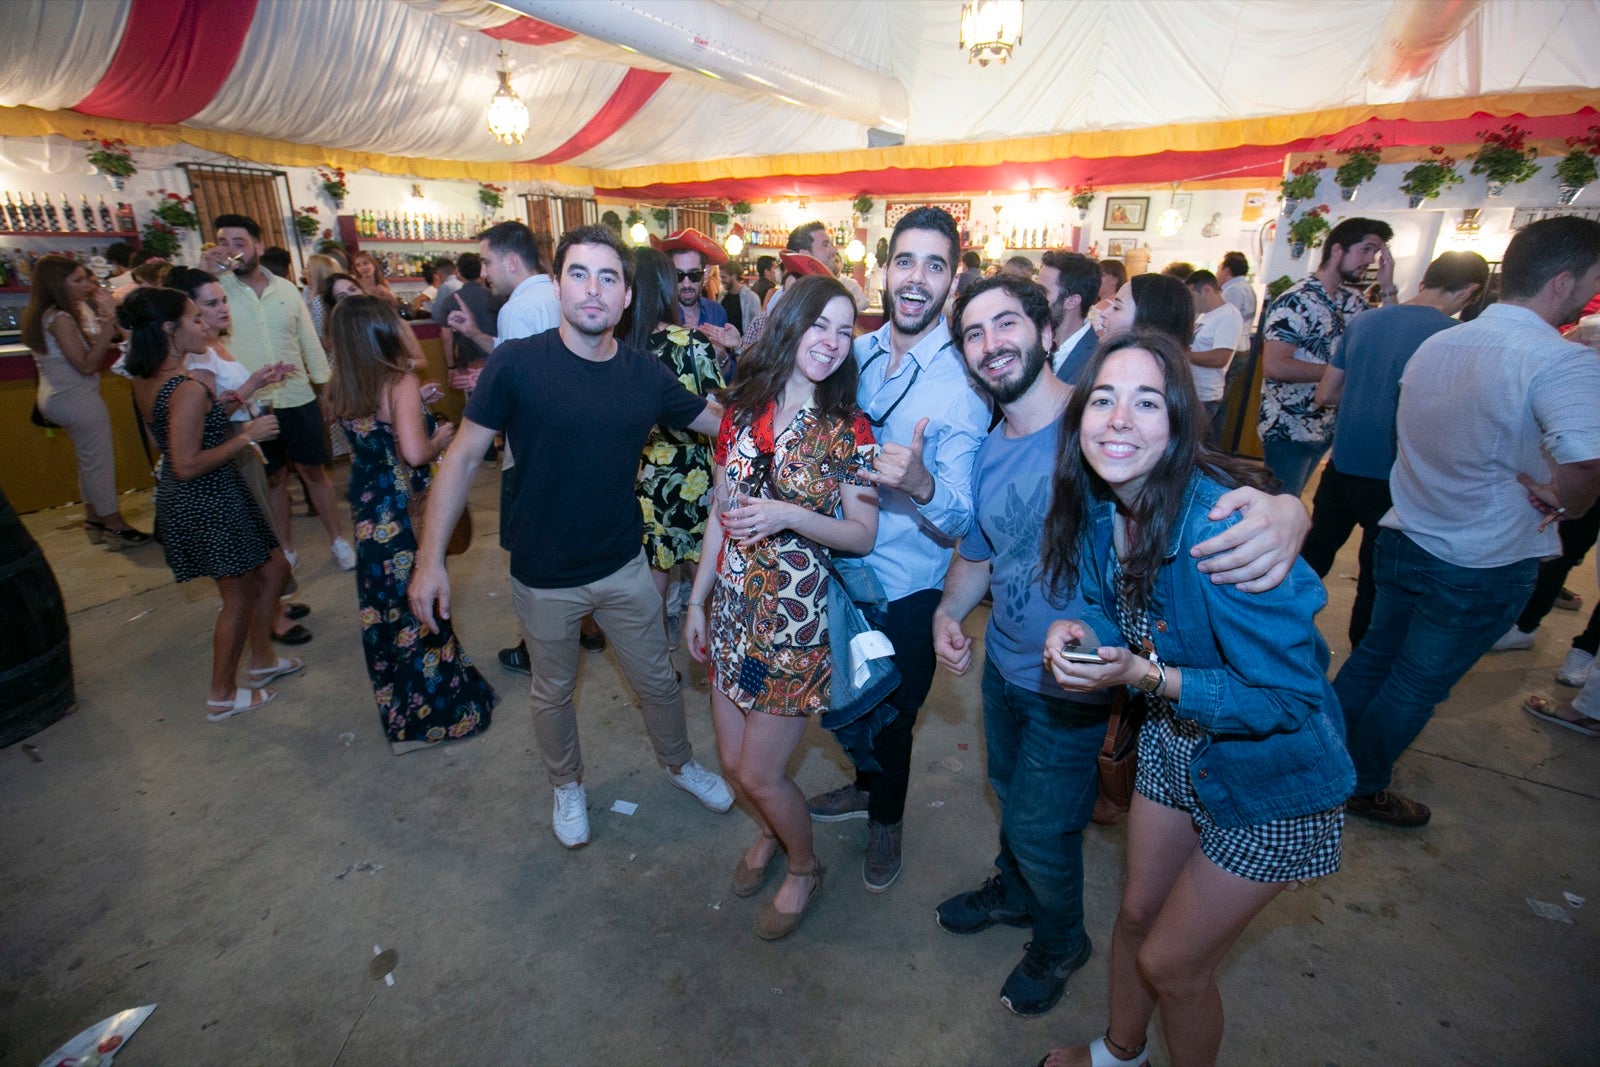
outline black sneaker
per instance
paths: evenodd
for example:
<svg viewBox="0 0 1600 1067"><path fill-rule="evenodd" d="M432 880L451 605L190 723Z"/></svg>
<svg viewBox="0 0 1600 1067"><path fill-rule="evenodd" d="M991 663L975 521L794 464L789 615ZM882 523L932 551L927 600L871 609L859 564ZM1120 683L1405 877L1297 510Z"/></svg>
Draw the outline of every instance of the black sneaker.
<svg viewBox="0 0 1600 1067"><path fill-rule="evenodd" d="M517 646L500 650L498 654L499 663L505 669L519 673L531 675L531 661L526 648L525 642L520 642Z"/></svg>
<svg viewBox="0 0 1600 1067"><path fill-rule="evenodd" d="M1345 803L1346 812L1375 821L1402 828L1415 828L1427 824L1431 817L1431 810L1426 806L1385 788L1369 796L1351 796Z"/></svg>
<svg viewBox="0 0 1600 1067"><path fill-rule="evenodd" d="M1061 956L1036 950L1033 942L1026 943L1024 956L1008 977L1001 991L1001 1002L1013 1013L1024 1018L1043 1015L1056 1005L1065 991L1069 977L1088 960L1092 953L1092 946L1086 935L1081 951L1071 956Z"/></svg>
<svg viewBox="0 0 1600 1067"><path fill-rule="evenodd" d="M970 934L979 932L995 924L1002 924L1014 927L1030 927L1033 919L1026 911L1012 911L1005 908L1006 899L1000 875L996 874L990 878L977 890L954 896L940 904L936 910L936 921L941 928L955 934Z"/></svg>
<svg viewBox="0 0 1600 1067"><path fill-rule="evenodd" d="M596 652L603 651L607 646L607 639L603 630L596 625L592 633L580 632L579 641L580 647L588 651Z"/></svg>

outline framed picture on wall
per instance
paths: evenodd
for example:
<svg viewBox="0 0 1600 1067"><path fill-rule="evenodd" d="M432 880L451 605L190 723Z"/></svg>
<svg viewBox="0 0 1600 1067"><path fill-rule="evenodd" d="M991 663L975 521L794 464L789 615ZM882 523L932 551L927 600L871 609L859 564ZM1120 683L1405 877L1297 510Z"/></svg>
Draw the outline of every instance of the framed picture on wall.
<svg viewBox="0 0 1600 1067"><path fill-rule="evenodd" d="M1104 219L1102 228L1109 231L1143 231L1146 227L1150 197L1108 197L1106 201Z"/></svg>
<svg viewBox="0 0 1600 1067"><path fill-rule="evenodd" d="M1107 240L1108 257L1121 259L1138 246L1138 238L1111 238Z"/></svg>

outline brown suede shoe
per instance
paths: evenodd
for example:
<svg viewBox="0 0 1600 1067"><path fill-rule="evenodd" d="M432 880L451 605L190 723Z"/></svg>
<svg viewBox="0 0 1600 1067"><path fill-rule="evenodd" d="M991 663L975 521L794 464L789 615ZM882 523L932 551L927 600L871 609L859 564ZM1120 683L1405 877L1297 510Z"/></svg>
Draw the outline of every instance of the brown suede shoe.
<svg viewBox="0 0 1600 1067"><path fill-rule="evenodd" d="M751 896L758 892L766 882L772 865L772 860L783 854L784 850L780 845L766 864L756 868L748 865L742 856L732 876L731 887L732 891L737 897L744 898Z"/></svg>
<svg viewBox="0 0 1600 1067"><path fill-rule="evenodd" d="M777 910L774 903L769 903L756 923L756 934L763 940L777 940L787 936L799 928L804 917L820 892L825 874L825 867L815 859L811 871L795 871L791 868L788 873L799 876L814 875L812 886L803 903L800 912L788 913Z"/></svg>
<svg viewBox="0 0 1600 1067"><path fill-rule="evenodd" d="M1351 796L1345 803L1346 812L1375 821L1402 828L1415 828L1427 824L1431 817L1431 810L1425 805L1405 797L1387 788L1369 796Z"/></svg>

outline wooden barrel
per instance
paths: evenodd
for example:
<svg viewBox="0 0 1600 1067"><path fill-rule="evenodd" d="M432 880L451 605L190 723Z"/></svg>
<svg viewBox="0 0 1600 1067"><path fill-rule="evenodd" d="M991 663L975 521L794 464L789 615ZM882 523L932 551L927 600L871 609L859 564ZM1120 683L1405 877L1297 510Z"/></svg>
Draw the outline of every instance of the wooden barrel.
<svg viewBox="0 0 1600 1067"><path fill-rule="evenodd" d="M0 489L0 748L28 737L61 718L75 703L68 626L63 598L51 567L4 493Z"/></svg>

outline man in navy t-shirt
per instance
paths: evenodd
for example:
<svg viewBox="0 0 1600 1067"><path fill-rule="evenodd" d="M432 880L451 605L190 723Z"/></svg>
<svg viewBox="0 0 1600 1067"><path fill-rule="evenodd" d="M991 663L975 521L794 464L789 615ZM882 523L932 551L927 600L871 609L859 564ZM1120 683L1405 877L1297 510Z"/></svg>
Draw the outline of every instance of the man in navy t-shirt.
<svg viewBox="0 0 1600 1067"><path fill-rule="evenodd" d="M631 300L632 257L614 234L604 226L585 226L563 234L555 259L561 318L556 329L498 345L485 367L452 447L444 456L432 493L409 595L416 616L431 627L435 602L441 617L449 618L450 586L443 555L446 538L432 532L452 530L463 508L476 467L496 432L505 432L521 475L509 528L513 598L532 662L530 695L538 742L554 792L553 830L564 847L579 848L589 839L581 753L574 704L579 622L591 610L598 616L637 695L657 758L675 783L715 811L728 811L733 799L724 781L693 761L678 682L670 661L659 595L653 586L643 552L643 526L634 486L643 446L654 424L715 435L722 413L719 405L688 392L658 359L615 340L614 329Z"/></svg>

